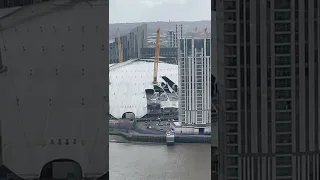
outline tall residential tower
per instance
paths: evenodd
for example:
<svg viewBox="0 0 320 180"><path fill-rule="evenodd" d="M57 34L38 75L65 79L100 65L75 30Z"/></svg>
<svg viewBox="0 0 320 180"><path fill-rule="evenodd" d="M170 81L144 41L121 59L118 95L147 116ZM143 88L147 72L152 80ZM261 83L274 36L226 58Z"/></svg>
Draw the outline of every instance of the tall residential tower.
<svg viewBox="0 0 320 180"><path fill-rule="evenodd" d="M179 121L186 124L191 124L195 125L200 124L211 124L211 39L199 39L191 38L189 39L180 39L179 50L179 99L180 97L179 104Z"/></svg>
<svg viewBox="0 0 320 180"><path fill-rule="evenodd" d="M320 89L319 36L320 1L316 0L261 0L257 1L237 0L221 0L216 2L217 15L218 61L218 83L220 96L219 123L219 180L235 179L242 180L307 180L320 180L320 161L319 157L320 147Z"/></svg>

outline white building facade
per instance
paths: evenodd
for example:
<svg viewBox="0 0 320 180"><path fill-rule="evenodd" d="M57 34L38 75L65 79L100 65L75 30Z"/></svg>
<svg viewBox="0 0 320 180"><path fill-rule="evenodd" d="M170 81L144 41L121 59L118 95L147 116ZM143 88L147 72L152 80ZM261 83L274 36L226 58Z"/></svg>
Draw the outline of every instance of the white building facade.
<svg viewBox="0 0 320 180"><path fill-rule="evenodd" d="M200 39L190 38L188 39L180 39L179 48L179 121L184 124L190 124L194 125L201 124L211 124L211 39Z"/></svg>

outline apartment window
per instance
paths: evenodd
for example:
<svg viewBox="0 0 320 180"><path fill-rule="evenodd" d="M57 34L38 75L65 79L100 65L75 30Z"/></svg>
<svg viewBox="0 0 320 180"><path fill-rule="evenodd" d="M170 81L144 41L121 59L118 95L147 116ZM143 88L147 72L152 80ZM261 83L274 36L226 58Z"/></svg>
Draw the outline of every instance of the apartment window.
<svg viewBox="0 0 320 180"><path fill-rule="evenodd" d="M226 77L237 77L237 69L235 68L229 68L227 69L228 68L225 69Z"/></svg>
<svg viewBox="0 0 320 180"><path fill-rule="evenodd" d="M291 124L292 123L277 123L276 126L276 132L291 132L292 129Z"/></svg>
<svg viewBox="0 0 320 180"><path fill-rule="evenodd" d="M224 9L227 10L236 10L236 1L224 1Z"/></svg>
<svg viewBox="0 0 320 180"><path fill-rule="evenodd" d="M276 68L275 71L275 76L291 76L291 68Z"/></svg>
<svg viewBox="0 0 320 180"><path fill-rule="evenodd" d="M227 124L226 127L226 132L229 133L237 133L238 131L238 125L236 124Z"/></svg>
<svg viewBox="0 0 320 180"><path fill-rule="evenodd" d="M227 103L226 104L226 110L237 110L237 102L229 102Z"/></svg>
<svg viewBox="0 0 320 180"><path fill-rule="evenodd" d="M276 45L275 48L275 53L278 54L290 54L291 52L291 46L289 45Z"/></svg>
<svg viewBox="0 0 320 180"><path fill-rule="evenodd" d="M227 32L232 33L236 32L236 24L234 23L225 23L224 26L224 32L225 32L229 33Z"/></svg>
<svg viewBox="0 0 320 180"><path fill-rule="evenodd" d="M273 17L275 17L275 21L282 21L291 20L291 12L275 12L275 16Z"/></svg>
<svg viewBox="0 0 320 180"><path fill-rule="evenodd" d="M290 145L277 145L276 148L276 153L291 153L292 151L292 146Z"/></svg>
<svg viewBox="0 0 320 180"><path fill-rule="evenodd" d="M238 135L228 135L226 136L227 140L227 143L230 144L237 144L237 139L238 141L237 136Z"/></svg>
<svg viewBox="0 0 320 180"><path fill-rule="evenodd" d="M275 23L275 27L273 28L275 28L275 32L290 32L291 30L291 24L289 23Z"/></svg>
<svg viewBox="0 0 320 180"><path fill-rule="evenodd" d="M275 65L290 65L291 63L291 57L289 56L278 56L276 57L275 58Z"/></svg>
<svg viewBox="0 0 320 180"><path fill-rule="evenodd" d="M238 175L238 168L228 168L227 171L227 176L230 177L237 177Z"/></svg>
<svg viewBox="0 0 320 180"><path fill-rule="evenodd" d="M238 153L238 146L228 146L227 145L226 152L230 154L234 154Z"/></svg>
<svg viewBox="0 0 320 180"><path fill-rule="evenodd" d="M225 22L232 21L236 21L236 13L234 12L225 12L224 15L224 20Z"/></svg>
<svg viewBox="0 0 320 180"><path fill-rule="evenodd" d="M292 117L291 119L292 115L291 117L291 112L276 112L276 120L277 122L286 121L291 121Z"/></svg>
<svg viewBox="0 0 320 180"><path fill-rule="evenodd" d="M289 43L291 40L291 34L275 34L275 43Z"/></svg>
<svg viewBox="0 0 320 180"><path fill-rule="evenodd" d="M225 35L224 38L224 43L227 44L236 44L237 43L236 36L237 35Z"/></svg>
<svg viewBox="0 0 320 180"><path fill-rule="evenodd" d="M291 98L291 90L276 90L275 93L276 99L287 99Z"/></svg>
<svg viewBox="0 0 320 180"><path fill-rule="evenodd" d="M225 46L224 51L225 49L225 55L236 55L236 46Z"/></svg>
<svg viewBox="0 0 320 180"><path fill-rule="evenodd" d="M237 113L230 113L226 114L226 121L235 122L237 122Z"/></svg>
<svg viewBox="0 0 320 180"><path fill-rule="evenodd" d="M276 79L275 82L275 87L278 88L291 87L291 79Z"/></svg>
<svg viewBox="0 0 320 180"><path fill-rule="evenodd" d="M238 157L227 157L227 165L230 166L237 166L238 164Z"/></svg>
<svg viewBox="0 0 320 180"><path fill-rule="evenodd" d="M226 88L237 88L237 80L232 79L228 79L226 83Z"/></svg>
<svg viewBox="0 0 320 180"><path fill-rule="evenodd" d="M276 176L291 176L292 174L292 167L277 167L276 170Z"/></svg>
<svg viewBox="0 0 320 180"><path fill-rule="evenodd" d="M230 99L236 100L237 98L237 91L226 91L226 96L227 100L229 99L232 100Z"/></svg>
<svg viewBox="0 0 320 180"><path fill-rule="evenodd" d="M237 64L237 58L235 57L225 57L225 62L226 66L236 66Z"/></svg>
<svg viewBox="0 0 320 180"><path fill-rule="evenodd" d="M290 9L290 5L292 0L279 0L275 1L274 6L275 4L275 9Z"/></svg>
<svg viewBox="0 0 320 180"><path fill-rule="evenodd" d="M290 156L279 156L277 157L276 158L276 165L291 165L292 161L292 157Z"/></svg>
<svg viewBox="0 0 320 180"><path fill-rule="evenodd" d="M292 138L291 134L277 134L276 137L276 143L291 143L292 142Z"/></svg>
<svg viewBox="0 0 320 180"><path fill-rule="evenodd" d="M291 101L277 101L276 104L276 109L279 110L290 110L291 108Z"/></svg>

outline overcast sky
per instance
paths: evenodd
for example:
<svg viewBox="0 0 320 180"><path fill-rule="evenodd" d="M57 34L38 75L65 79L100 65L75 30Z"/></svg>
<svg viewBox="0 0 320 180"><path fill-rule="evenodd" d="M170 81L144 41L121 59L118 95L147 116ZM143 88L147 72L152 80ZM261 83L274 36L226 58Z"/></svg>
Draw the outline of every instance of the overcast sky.
<svg viewBox="0 0 320 180"><path fill-rule="evenodd" d="M123 23L138 22L161 21L190 21L207 20L211 20L211 0L109 0L109 23Z"/></svg>

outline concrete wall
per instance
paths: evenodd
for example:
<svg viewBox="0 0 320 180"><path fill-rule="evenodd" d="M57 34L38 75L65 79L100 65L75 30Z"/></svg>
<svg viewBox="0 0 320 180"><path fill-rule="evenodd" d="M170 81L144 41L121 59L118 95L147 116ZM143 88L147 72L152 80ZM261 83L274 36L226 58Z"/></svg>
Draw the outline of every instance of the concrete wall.
<svg viewBox="0 0 320 180"><path fill-rule="evenodd" d="M86 3L61 7L48 3L26 7L1 21L1 26L6 30L2 33L0 44L4 64L8 66L9 70L6 74L0 74L0 116L2 123L3 163L14 172L23 177L27 174L34 176L38 175L43 165L54 159L64 158L75 160L81 165L84 172L93 175L102 174L108 170L108 67L108 10L107 1L100 0L91 3L95 6L91 7ZM67 138L70 143L76 140L74 144L56 144L60 138L64 143ZM68 3L67 1L60 0L52 2L58 4Z"/></svg>

